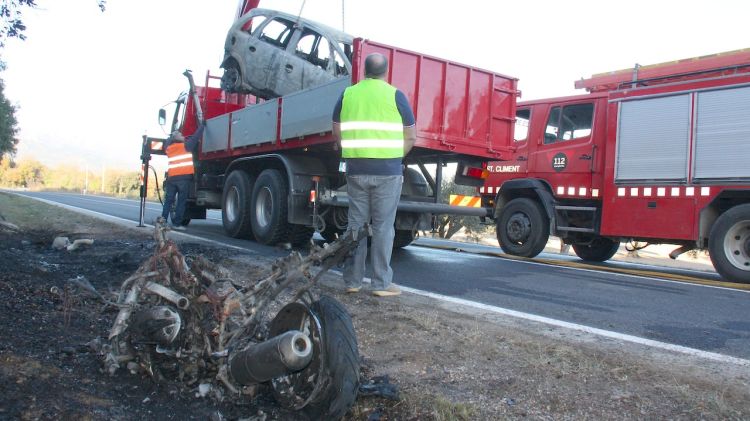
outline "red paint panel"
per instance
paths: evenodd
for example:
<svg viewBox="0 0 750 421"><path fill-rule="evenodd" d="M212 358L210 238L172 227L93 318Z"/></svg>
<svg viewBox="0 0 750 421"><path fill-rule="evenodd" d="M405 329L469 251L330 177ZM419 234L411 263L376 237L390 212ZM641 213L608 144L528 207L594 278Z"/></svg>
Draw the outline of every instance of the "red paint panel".
<svg viewBox="0 0 750 421"><path fill-rule="evenodd" d="M446 74L446 82L444 104L445 102L445 112L443 120L444 130L444 134L449 142L452 138L461 138L465 136L466 123L465 118L467 113L468 101L466 94L467 85L469 80L469 69L461 67L449 65Z"/></svg>
<svg viewBox="0 0 750 421"><path fill-rule="evenodd" d="M688 240L694 240L695 220L695 198L633 198L625 197L621 198L610 196L609 200L605 198L602 215L601 230L601 235L641 238L654 238ZM607 189L606 194L616 194L616 190ZM649 203L656 207L649 208Z"/></svg>
<svg viewBox="0 0 750 421"><path fill-rule="evenodd" d="M468 91L466 97L470 99L467 119L468 123L466 137L480 144L486 144L488 141L487 134L489 133L491 121L491 102L493 99L493 86L492 75L481 71L471 70Z"/></svg>
<svg viewBox="0 0 750 421"><path fill-rule="evenodd" d="M508 158L512 143L512 125L515 114L516 90L517 80L506 76L441 59L373 42L357 39L355 43L355 62L353 66L357 71L354 83L363 77L363 63L368 54L378 52L388 57L390 64L388 81L404 92L412 105L417 121L417 137L416 147L440 151L459 153L493 159Z"/></svg>
<svg viewBox="0 0 750 421"><path fill-rule="evenodd" d="M423 58L421 65L422 70L420 77L418 108L414 111L417 122L417 127L420 137L425 137L426 133L437 138L442 134L443 99L442 90L444 82L445 63L427 58Z"/></svg>

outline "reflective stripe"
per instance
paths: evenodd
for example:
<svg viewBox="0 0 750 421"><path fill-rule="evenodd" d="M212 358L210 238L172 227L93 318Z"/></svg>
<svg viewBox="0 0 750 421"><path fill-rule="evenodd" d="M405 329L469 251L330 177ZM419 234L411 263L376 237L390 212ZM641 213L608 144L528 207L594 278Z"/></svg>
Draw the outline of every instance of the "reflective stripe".
<svg viewBox="0 0 750 421"><path fill-rule="evenodd" d="M341 131L360 130L369 130L388 131L403 132L403 125L398 123L377 122L363 121L352 121L350 122L343 122L340 124L341 128Z"/></svg>
<svg viewBox="0 0 750 421"><path fill-rule="evenodd" d="M353 140L342 140L341 144L343 148L357 149L366 148L376 148L380 149L385 148L403 148L404 140L402 139L357 139Z"/></svg>
<svg viewBox="0 0 750 421"><path fill-rule="evenodd" d="M174 156L172 157L168 157L168 161L173 161L185 159L189 158L192 159L193 155L191 154L183 154L181 155Z"/></svg>
<svg viewBox="0 0 750 421"><path fill-rule="evenodd" d="M172 164L168 165L168 169L172 169L182 167L191 166L194 164L191 162L182 162L184 163L180 163Z"/></svg>

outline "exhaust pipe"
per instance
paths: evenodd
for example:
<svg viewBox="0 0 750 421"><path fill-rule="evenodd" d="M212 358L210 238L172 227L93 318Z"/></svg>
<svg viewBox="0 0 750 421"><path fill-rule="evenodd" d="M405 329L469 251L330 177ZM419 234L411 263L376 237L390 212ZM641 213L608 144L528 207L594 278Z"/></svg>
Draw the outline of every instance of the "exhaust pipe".
<svg viewBox="0 0 750 421"><path fill-rule="evenodd" d="M247 385L266 382L274 378L280 377L305 368L311 361L313 352L312 343L307 335L297 330L291 330L259 344L254 344L232 356L229 362L229 370L232 377L238 384Z"/></svg>

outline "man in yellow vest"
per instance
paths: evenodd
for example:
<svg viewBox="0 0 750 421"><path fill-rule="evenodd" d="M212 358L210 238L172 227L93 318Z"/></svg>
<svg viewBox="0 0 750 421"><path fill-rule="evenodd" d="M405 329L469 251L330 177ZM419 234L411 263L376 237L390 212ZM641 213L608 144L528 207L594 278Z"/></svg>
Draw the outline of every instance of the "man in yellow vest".
<svg viewBox="0 0 750 421"><path fill-rule="evenodd" d="M176 197L177 201L176 209L171 222L171 227L176 230L185 230L184 217L186 204L194 174L193 153L197 151L198 145L204 129L205 124L201 123L195 133L185 139L180 131L174 131L167 141L165 151L168 158L168 167L165 200L163 206L162 217L167 221Z"/></svg>
<svg viewBox="0 0 750 421"><path fill-rule="evenodd" d="M334 108L333 119L333 134L340 142L343 157L346 163L347 187L349 203L348 214L348 230L358 231L364 224L371 223L373 233L370 250L373 295L381 297L399 295L401 290L392 283L393 272L390 263L395 232L394 223L403 180L402 159L412 148L416 139L415 117L406 96L400 91L385 81L388 70L388 61L382 54L374 53L365 58L365 79L347 88ZM360 241L354 255L346 264L343 276L348 292L353 293L360 291L365 272L365 264L367 253L367 241Z"/></svg>

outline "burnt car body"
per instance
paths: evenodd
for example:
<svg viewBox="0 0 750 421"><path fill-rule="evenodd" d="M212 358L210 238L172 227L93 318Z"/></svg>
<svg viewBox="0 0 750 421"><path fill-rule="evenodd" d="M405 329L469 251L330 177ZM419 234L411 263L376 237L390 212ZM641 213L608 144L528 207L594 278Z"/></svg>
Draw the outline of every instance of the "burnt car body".
<svg viewBox="0 0 750 421"><path fill-rule="evenodd" d="M222 90L234 93L248 93L263 98L273 98L316 86L339 77L345 77L351 74L352 36L332 28L287 13L266 9L254 9L238 19L230 29L225 42L225 54L221 67L225 70L222 79Z"/></svg>

